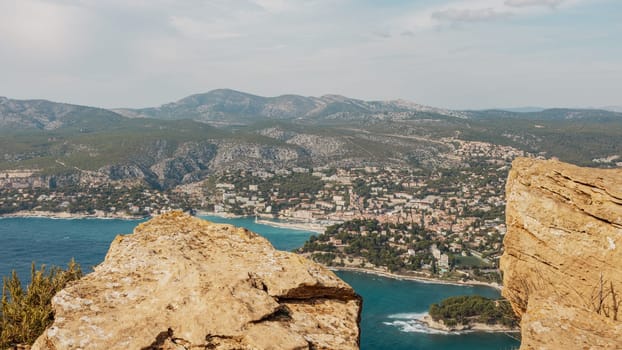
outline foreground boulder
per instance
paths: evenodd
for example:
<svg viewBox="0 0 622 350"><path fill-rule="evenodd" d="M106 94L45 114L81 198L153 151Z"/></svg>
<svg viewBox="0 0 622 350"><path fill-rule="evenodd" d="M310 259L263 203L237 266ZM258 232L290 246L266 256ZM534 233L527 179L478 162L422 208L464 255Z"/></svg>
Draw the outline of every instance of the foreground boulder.
<svg viewBox="0 0 622 350"><path fill-rule="evenodd" d="M139 225L132 234L119 236L114 240L104 261L92 273L61 291L54 298L55 321L36 342L32 349L358 349L361 299L349 286L330 271L298 255L275 250L266 239L242 228L200 220L174 211Z"/></svg>
<svg viewBox="0 0 622 350"><path fill-rule="evenodd" d="M513 164L506 187L507 207L506 212L508 229L504 242L505 252L501 259L501 268L504 274L503 294L511 303L516 313L521 317L522 349L622 349L622 169L605 170L578 167L555 161L541 161L530 159L516 159Z"/></svg>

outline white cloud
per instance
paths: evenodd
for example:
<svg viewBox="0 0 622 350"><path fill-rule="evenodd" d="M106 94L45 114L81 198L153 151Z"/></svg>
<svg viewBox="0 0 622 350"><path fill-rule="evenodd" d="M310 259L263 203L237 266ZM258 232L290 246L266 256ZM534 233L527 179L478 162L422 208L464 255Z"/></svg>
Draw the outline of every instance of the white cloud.
<svg viewBox="0 0 622 350"><path fill-rule="evenodd" d="M459 22L470 22L485 21L508 17L513 13L492 8L466 9L449 8L431 13L432 18L442 21Z"/></svg>
<svg viewBox="0 0 622 350"><path fill-rule="evenodd" d="M349 0L249 0L267 12L278 14L290 12L299 12L311 9L318 6L329 6L335 7L344 2Z"/></svg>
<svg viewBox="0 0 622 350"><path fill-rule="evenodd" d="M538 6L547 6L554 7L560 5L565 2L567 1L565 0L505 0L505 4L509 6L519 7Z"/></svg>
<svg viewBox="0 0 622 350"><path fill-rule="evenodd" d="M394 19L392 25L394 34L413 34L418 31L442 28L447 25L463 23L492 21L501 19L542 14L561 7L570 7L587 1L585 0L454 0L443 3L416 9L398 19Z"/></svg>

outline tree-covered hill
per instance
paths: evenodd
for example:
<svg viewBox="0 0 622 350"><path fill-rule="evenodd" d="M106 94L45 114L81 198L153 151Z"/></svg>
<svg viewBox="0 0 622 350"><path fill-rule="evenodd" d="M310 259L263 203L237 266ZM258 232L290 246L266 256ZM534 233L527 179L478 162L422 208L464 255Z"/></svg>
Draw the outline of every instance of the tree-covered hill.
<svg viewBox="0 0 622 350"><path fill-rule="evenodd" d="M508 327L517 327L518 321L508 301L503 299L495 300L476 295L470 296L456 296L447 298L436 304L432 304L429 309L429 315L436 321L442 321L445 326L452 327L458 325L467 325L473 322L491 325L502 325Z"/></svg>

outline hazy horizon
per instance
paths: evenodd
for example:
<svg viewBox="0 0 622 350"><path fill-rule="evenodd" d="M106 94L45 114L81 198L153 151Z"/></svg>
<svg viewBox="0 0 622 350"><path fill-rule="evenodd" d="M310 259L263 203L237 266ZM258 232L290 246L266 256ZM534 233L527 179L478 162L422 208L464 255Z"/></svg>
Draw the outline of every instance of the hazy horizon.
<svg viewBox="0 0 622 350"><path fill-rule="evenodd" d="M622 2L610 0L418 0L357 1L351 0L224 0L175 2L167 1L22 0L18 2L0 1L0 62L5 73L0 83L0 95L17 99L41 99L108 108L135 108L157 106L194 94L227 87L261 96L292 94L311 96L334 94L365 100L403 99L425 105L455 109L519 108L525 106L584 108L622 105L618 90L622 76L621 45L617 42L622 35Z"/></svg>

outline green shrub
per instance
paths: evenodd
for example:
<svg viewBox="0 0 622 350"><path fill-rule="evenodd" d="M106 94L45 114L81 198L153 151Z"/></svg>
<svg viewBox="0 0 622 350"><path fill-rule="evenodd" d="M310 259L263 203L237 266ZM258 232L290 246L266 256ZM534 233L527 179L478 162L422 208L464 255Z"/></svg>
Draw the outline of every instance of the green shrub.
<svg viewBox="0 0 622 350"><path fill-rule="evenodd" d="M53 296L70 282L81 278L82 271L79 265L72 259L65 270L59 267L53 267L46 271L44 264L37 271L33 262L31 266L31 281L25 291L17 274L14 270L9 278L3 277L2 298L0 308L0 349L4 349L17 344L32 344L36 339L54 319L54 315L51 305L51 300Z"/></svg>

